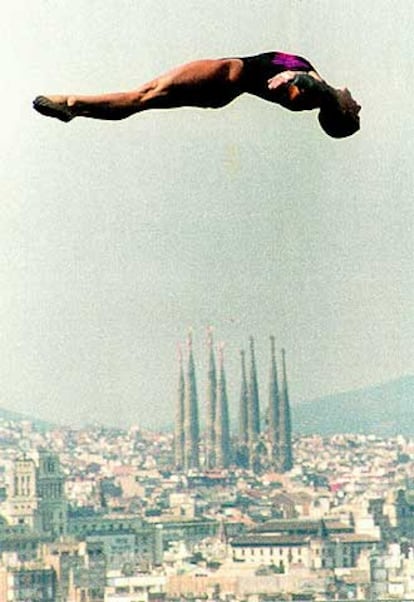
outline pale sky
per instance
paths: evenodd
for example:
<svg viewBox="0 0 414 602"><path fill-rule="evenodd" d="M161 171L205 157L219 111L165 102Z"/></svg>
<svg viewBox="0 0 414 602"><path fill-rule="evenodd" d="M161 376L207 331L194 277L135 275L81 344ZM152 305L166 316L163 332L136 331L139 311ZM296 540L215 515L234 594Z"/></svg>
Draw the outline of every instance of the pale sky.
<svg viewBox="0 0 414 602"><path fill-rule="evenodd" d="M413 187L414 3L410 0L204 0L9 0L1 10L0 58L3 87L0 120L1 135L0 306L1 407L73 423L95 420L111 424L165 425L173 416L177 378L176 347L192 327L201 407L207 366L206 326L213 325L216 342L224 341L229 398L234 419L239 395L239 348L247 348L249 335L255 336L262 407L266 405L270 333L286 348L292 403L413 374ZM114 124L80 118L67 125L40 116L31 109L32 98L41 93L97 93L133 88L177 64L198 58L256 54L270 49L305 55L333 86L348 86L362 106L360 133L344 141L328 139L317 126L316 113L294 114L253 97L242 97L221 111L193 109L146 113Z"/></svg>

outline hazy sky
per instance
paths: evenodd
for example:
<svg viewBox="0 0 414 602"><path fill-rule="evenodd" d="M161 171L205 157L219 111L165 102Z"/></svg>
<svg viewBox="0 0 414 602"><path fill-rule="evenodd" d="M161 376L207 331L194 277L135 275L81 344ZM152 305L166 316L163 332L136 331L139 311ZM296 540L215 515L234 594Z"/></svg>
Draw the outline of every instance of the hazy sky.
<svg viewBox="0 0 414 602"><path fill-rule="evenodd" d="M207 324L214 326L216 342L224 341L229 395L233 417L239 394L239 348L247 347L249 334L255 335L262 404L266 403L270 333L286 348L292 402L394 379L413 372L413 160L414 2L408 0L144 0L11 0L2 6L0 48L2 88L0 123L1 154L0 303L1 407L67 421L97 420L117 424L169 422L173 414L177 377L176 347L192 327L201 403L205 390ZM349 87L362 106L360 134L343 141L328 139L317 126L316 113L292 114L253 97L243 97L221 111L193 109L146 113L122 122L110 123L79 119L67 125L40 116L31 109L32 98L41 93L94 93L132 88L175 65L196 58L249 55L276 49L306 55L331 84Z"/></svg>

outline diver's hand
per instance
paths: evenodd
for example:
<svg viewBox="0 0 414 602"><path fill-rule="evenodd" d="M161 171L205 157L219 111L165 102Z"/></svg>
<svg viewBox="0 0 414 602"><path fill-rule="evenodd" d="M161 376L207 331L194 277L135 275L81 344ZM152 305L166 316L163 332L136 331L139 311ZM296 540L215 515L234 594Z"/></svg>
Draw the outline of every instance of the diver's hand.
<svg viewBox="0 0 414 602"><path fill-rule="evenodd" d="M289 70L278 74L267 81L269 91L270 90L275 90L281 86L286 84L293 80L294 78L300 72L294 71L289 71Z"/></svg>

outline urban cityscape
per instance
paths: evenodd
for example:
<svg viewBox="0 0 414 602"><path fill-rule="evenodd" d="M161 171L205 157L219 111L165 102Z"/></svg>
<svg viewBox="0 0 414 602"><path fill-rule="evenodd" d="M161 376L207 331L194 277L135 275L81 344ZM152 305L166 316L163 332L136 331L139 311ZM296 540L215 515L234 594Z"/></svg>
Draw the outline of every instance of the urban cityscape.
<svg viewBox="0 0 414 602"><path fill-rule="evenodd" d="M388 438L372 434L338 433L332 436L302 435L292 422L288 382L289 368L285 349L277 353L275 336L269 339L269 380L259 384L267 399L260 398L254 336L250 337L248 351L240 350L240 384L237 422L230 419L223 344L216 346L210 328L206 346L207 370L205 391L199 392L191 332L185 350L179 350L176 380L175 423L171 431L158 432L132 426L128 429L104 426L40 428L33 420L0 420L0 602L79 602L238 601L414 600L414 440L402 435Z"/></svg>

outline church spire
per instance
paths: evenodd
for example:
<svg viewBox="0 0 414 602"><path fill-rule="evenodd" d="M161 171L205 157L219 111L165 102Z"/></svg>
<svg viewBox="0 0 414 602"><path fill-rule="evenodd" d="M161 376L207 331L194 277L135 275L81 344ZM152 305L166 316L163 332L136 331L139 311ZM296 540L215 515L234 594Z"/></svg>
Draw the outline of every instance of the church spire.
<svg viewBox="0 0 414 602"><path fill-rule="evenodd" d="M216 417L215 424L216 446L216 466L220 468L227 468L230 463L230 443L229 420L228 404L225 373L224 369L223 346L221 344L219 351L219 374L217 388L217 394Z"/></svg>
<svg viewBox="0 0 414 602"><path fill-rule="evenodd" d="M259 397L257 376L254 345L254 340L252 336L249 338L250 344L250 374L248 386L248 428L249 450L249 463L251 467L254 465L256 453L256 447L260 432L260 418Z"/></svg>
<svg viewBox="0 0 414 602"><path fill-rule="evenodd" d="M185 415L184 420L185 442L185 469L199 468L199 451L198 447L199 441L199 429L198 406L196 380L191 331L188 336L188 362L186 386L185 401Z"/></svg>
<svg viewBox="0 0 414 602"><path fill-rule="evenodd" d="M237 465L244 468L247 468L249 464L249 450L248 443L249 439L248 422L248 389L246 373L246 368L245 351L240 349L241 367L241 383L239 404L238 437L238 447L236 459Z"/></svg>
<svg viewBox="0 0 414 602"><path fill-rule="evenodd" d="M184 415L185 387L182 351L180 345L178 348L179 370L176 405L175 424L175 433L174 446L175 464L178 471L184 467Z"/></svg>
<svg viewBox="0 0 414 602"><path fill-rule="evenodd" d="M280 403L279 436L279 448L280 468L283 472L288 471L293 467L292 440L291 427L291 418L286 369L286 354L285 349L281 349L282 361L282 374L283 378L282 385L282 391Z"/></svg>
<svg viewBox="0 0 414 602"><path fill-rule="evenodd" d="M209 364L208 368L207 383L206 408L206 425L205 444L206 468L213 468L215 465L215 424L216 406L217 384L217 379L213 343L213 335L212 328L208 327L208 334Z"/></svg>
<svg viewBox="0 0 414 602"><path fill-rule="evenodd" d="M240 353L241 359L241 387L240 394L239 417L239 444L245 446L248 442L248 391L246 373L245 355L245 351L241 349Z"/></svg>
<svg viewBox="0 0 414 602"><path fill-rule="evenodd" d="M279 429L279 408L280 404L278 382L277 368L275 354L275 337L270 335L271 353L270 371L269 394L269 420L268 431L271 457L270 459L272 463L277 463L278 459Z"/></svg>

